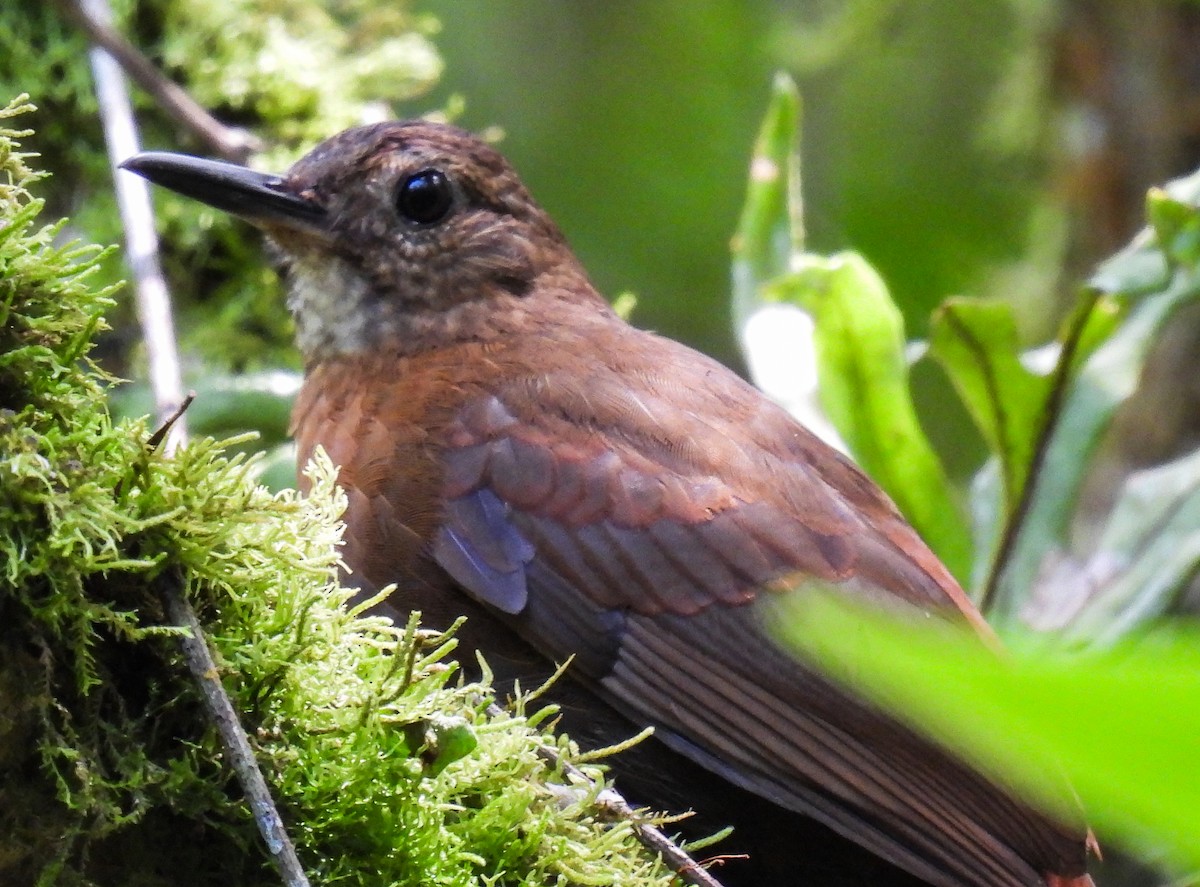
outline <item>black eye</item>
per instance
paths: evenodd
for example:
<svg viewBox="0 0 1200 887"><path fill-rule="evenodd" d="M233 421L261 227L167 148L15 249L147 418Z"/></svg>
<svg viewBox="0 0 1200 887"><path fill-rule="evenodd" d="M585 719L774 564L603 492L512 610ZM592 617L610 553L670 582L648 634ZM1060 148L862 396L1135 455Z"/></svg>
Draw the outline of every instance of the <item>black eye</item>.
<svg viewBox="0 0 1200 887"><path fill-rule="evenodd" d="M438 169L426 169L410 176L401 183L396 195L396 208L402 216L412 222L426 225L438 222L447 216L453 204L453 192L449 178Z"/></svg>

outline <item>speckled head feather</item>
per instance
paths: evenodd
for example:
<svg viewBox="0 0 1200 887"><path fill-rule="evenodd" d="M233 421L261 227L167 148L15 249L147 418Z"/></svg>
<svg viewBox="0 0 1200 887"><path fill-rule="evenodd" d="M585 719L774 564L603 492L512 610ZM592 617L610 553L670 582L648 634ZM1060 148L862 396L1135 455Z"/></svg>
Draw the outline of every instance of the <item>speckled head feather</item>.
<svg viewBox="0 0 1200 887"><path fill-rule="evenodd" d="M554 222L534 201L503 156L471 134L451 126L409 120L354 128L328 139L295 164L283 179L282 188L325 210L327 221L320 232L273 218L261 224L279 248L290 283L289 307L297 318L299 344L309 362L336 354L356 353L385 343L405 353L419 342L494 335L495 301L519 302L534 286L603 307ZM408 218L401 209L402 191L419 176L435 177L446 205L444 215L429 223ZM431 324L438 328L438 337L429 337Z"/></svg>

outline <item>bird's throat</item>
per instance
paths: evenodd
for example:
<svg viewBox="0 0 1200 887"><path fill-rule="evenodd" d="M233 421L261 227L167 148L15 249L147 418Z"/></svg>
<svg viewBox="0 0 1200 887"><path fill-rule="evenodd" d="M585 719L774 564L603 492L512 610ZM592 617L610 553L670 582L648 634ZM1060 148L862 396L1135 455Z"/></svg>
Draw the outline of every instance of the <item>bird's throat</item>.
<svg viewBox="0 0 1200 887"><path fill-rule="evenodd" d="M379 339L377 297L372 294L369 282L348 263L335 257L301 257L289 263L287 274L289 289L287 304L296 321L296 341L307 363L339 355L359 354L371 348Z"/></svg>
<svg viewBox="0 0 1200 887"><path fill-rule="evenodd" d="M395 356L414 355L465 342L493 342L552 324L557 308L562 308L561 292L554 290L528 298L497 291L479 291L475 297L431 307L403 292L379 288L348 261L332 256L293 258L287 266L288 306L295 319L297 344L308 367L326 360L385 351ZM589 306L608 314L608 305L597 297Z"/></svg>

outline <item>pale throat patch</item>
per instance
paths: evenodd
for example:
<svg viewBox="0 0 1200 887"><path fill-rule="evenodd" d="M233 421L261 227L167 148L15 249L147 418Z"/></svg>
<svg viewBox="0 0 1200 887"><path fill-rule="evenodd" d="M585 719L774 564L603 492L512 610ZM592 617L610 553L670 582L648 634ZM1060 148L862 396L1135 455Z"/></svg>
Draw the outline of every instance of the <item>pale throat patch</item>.
<svg viewBox="0 0 1200 887"><path fill-rule="evenodd" d="M510 296L499 311L494 298L469 299L438 309L404 301L398 294L375 291L367 278L350 263L333 256L309 254L302 258L293 256L288 269L289 296L286 302L296 321L296 342L308 364L332 357L366 353L384 344L397 353L415 352L457 341L489 341L505 336L507 331L529 325L531 307L520 297Z"/></svg>
<svg viewBox="0 0 1200 887"><path fill-rule="evenodd" d="M335 257L310 255L304 258L294 257L289 267L287 306L295 318L297 344L306 359L335 354L352 354L366 350L379 337L378 320L371 304L370 288L366 279L348 263Z"/></svg>

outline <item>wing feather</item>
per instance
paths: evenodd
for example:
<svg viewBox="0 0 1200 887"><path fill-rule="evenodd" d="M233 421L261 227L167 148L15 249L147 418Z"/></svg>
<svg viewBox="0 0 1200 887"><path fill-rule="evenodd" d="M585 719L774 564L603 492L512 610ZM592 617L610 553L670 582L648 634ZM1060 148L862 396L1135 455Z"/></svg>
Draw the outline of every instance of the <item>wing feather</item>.
<svg viewBox="0 0 1200 887"><path fill-rule="evenodd" d="M572 416L568 407L619 411L619 393L599 385L597 398L575 397L557 405L545 402L554 385L536 386L543 401L532 411L494 394L466 411L450 431L456 445L444 453L450 502L442 531L459 545L433 554L475 597L512 616L515 627L551 656L577 655L581 670L620 709L656 726L667 744L743 787L816 818L934 884L1000 887L1041 884L1040 872L1026 860L1071 856L1074 834L1039 819L1007 794L899 724L831 686L818 672L784 655L769 639L758 602L789 582L811 581L909 604L947 619L982 625L966 598L891 505L851 464L824 451L786 417L755 415L752 423L788 445L755 453L723 441L715 447L726 464L716 464L702 446L675 447L612 427L598 435L596 417ZM664 402L644 397L621 415L644 415ZM524 599L514 587L514 566L524 579ZM1082 849L1066 868L1082 867Z"/></svg>

